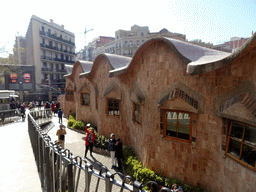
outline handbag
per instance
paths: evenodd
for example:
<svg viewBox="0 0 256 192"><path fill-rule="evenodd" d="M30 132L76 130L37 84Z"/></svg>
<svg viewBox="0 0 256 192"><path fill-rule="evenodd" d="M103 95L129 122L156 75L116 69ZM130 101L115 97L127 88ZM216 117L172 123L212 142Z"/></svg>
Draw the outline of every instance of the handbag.
<svg viewBox="0 0 256 192"><path fill-rule="evenodd" d="M66 135L60 135L60 140L64 140L65 136Z"/></svg>

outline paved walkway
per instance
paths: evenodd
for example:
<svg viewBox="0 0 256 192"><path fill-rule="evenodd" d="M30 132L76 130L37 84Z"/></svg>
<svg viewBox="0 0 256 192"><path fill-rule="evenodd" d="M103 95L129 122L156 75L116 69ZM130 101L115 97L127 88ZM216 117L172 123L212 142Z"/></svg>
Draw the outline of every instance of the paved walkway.
<svg viewBox="0 0 256 192"><path fill-rule="evenodd" d="M84 142L85 135L72 130L68 128L66 128L66 131L67 133L65 137L65 148L69 149L73 154L73 155L78 156L84 157L85 151L85 140ZM107 156L95 153L93 153L93 159L90 155L90 152L88 151L86 160L87 159L91 162L97 161L101 163L106 166L110 171L111 169L111 158ZM58 140L57 139L56 133L59 128L58 118L55 116L54 115L52 121L55 125L52 129L48 131L48 135L51 137L52 141ZM63 118L63 125L67 126L67 119Z"/></svg>
<svg viewBox="0 0 256 192"><path fill-rule="evenodd" d="M1 149L0 172L0 192L9 192L7 191L16 192L34 192L38 192L42 191L39 176L36 165L29 137L28 131L27 120L24 122L20 121L2 126L0 126L0 143ZM85 135L74 131L67 128L66 130L67 134L65 140L65 148L68 148L75 156L79 156L84 157L85 145L84 139ZM88 151L87 160L92 163L96 161L100 162L108 168L112 173L116 172L112 169L110 169L111 165L111 158L100 154L93 153L93 157L90 156ZM55 116L53 116L52 122L56 125L47 131L53 141L57 140L56 132L59 127L58 118ZM82 182L79 185L79 191L84 191L84 183ZM63 124L67 127L67 119L63 118ZM84 181L84 175L83 173L80 181Z"/></svg>
<svg viewBox="0 0 256 192"><path fill-rule="evenodd" d="M29 137L27 120L23 123L20 119L18 122L7 124L0 127L0 144L1 148L0 169L0 192L38 192L42 191L41 186L40 180L36 165L32 148Z"/></svg>
<svg viewBox="0 0 256 192"><path fill-rule="evenodd" d="M84 142L85 135L72 130L68 128L65 129L67 133L65 137L65 148L69 149L73 154L75 156L77 156L84 157L85 149L85 140ZM107 156L95 153L93 153L93 157L90 156L90 152L88 151L86 160L93 164L93 163L97 161L104 165L105 166L111 171L109 172L115 173L116 171L112 169L111 168L111 158ZM49 130L48 135L51 137L52 141L58 140L57 139L56 133L59 128L58 118L54 116L53 117L52 121L56 126ZM84 186L85 174L81 174L79 184L78 191L84 191ZM96 191L94 187L95 187L97 182L95 177L92 177L92 183L90 191ZM100 183L100 185L98 191L105 191L105 183ZM67 125L67 119L63 118L63 123L66 127ZM112 191L121 191L115 186L114 185ZM117 178L119 177L114 177ZM128 190L123 190L126 191Z"/></svg>

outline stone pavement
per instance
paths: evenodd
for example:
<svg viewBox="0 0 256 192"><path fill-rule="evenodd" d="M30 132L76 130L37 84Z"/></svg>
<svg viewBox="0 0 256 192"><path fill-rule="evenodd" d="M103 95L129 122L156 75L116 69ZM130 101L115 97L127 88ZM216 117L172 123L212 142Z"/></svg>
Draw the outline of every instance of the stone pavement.
<svg viewBox="0 0 256 192"><path fill-rule="evenodd" d="M20 120L14 123L7 124L0 126L0 144L1 148L0 171L0 192L38 192L42 191L41 186L40 180L36 165L32 148L29 137L28 130L28 126L27 119L24 123Z"/></svg>
<svg viewBox="0 0 256 192"><path fill-rule="evenodd" d="M68 128L65 129L67 133L65 137L65 148L69 149L74 156L77 156L84 157L85 149L85 144L84 137L85 139L85 134L79 133ZM115 173L116 171L112 169L111 168L111 158L105 155L98 154L93 152L93 157L90 156L90 152L88 150L86 161L90 162L92 165L95 161L99 162L105 166L109 169L111 173ZM56 133L59 128L58 117L54 115L52 121L55 125L53 128L48 131L48 135L50 136L52 141L54 141L58 139L56 135ZM80 178L79 183L78 191L84 191L84 186L85 174L81 174ZM90 191L96 191L95 189L96 183L97 181L95 177L92 177L92 182ZM105 191L105 184L104 182L100 182L99 189L98 188L98 192ZM121 189L114 185L112 191L121 191L119 190ZM67 128L67 119L63 118L63 126L64 124ZM114 178L121 181L119 176L117 174ZM98 171L97 166L96 169ZM123 191L127 191L129 190L125 190Z"/></svg>
<svg viewBox="0 0 256 192"><path fill-rule="evenodd" d="M66 131L67 133L65 137L65 148L69 149L73 154L75 156L77 156L84 157L85 151L85 143L84 138L85 140L85 134L80 133L72 130L73 129L67 128L66 128ZM87 159L90 162L98 161L99 162L106 166L107 168L113 172L110 168L111 168L111 158L107 156L95 153L93 153L93 159L90 155L90 151L88 151L86 160ZM52 121L55 125L52 129L48 131L48 135L50 136L52 141L54 141L58 139L56 133L59 128L59 125L57 116L53 116ZM69 121L65 118L63 118L63 125L65 125L67 127L67 121Z"/></svg>

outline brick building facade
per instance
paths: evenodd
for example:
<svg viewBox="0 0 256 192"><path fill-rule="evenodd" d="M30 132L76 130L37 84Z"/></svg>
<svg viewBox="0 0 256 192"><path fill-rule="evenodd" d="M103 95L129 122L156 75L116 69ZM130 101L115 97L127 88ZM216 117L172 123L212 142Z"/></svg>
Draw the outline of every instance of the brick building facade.
<svg viewBox="0 0 256 192"><path fill-rule="evenodd" d="M167 177L174 177L192 185L202 186L208 191L254 191L256 184L255 164L256 156L256 101L255 97L256 91L255 79L256 69L256 33L238 50L232 54L209 49L170 38L157 37L146 41L138 49L132 58L111 54L100 54L93 63L78 61L74 64L73 69L66 77L66 94L62 104L65 115L76 113L77 119L91 122L97 125L98 132L103 135L108 136L113 132L123 140L124 144L133 147L142 163L153 170Z"/></svg>

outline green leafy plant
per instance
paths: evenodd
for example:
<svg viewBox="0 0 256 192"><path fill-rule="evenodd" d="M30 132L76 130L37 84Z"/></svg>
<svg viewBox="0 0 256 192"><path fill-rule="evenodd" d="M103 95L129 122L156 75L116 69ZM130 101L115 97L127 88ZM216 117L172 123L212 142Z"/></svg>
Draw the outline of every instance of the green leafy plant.
<svg viewBox="0 0 256 192"><path fill-rule="evenodd" d="M71 126L74 128L80 130L84 130L85 126L83 122L81 121L74 121L73 125Z"/></svg>
<svg viewBox="0 0 256 192"><path fill-rule="evenodd" d="M68 127L72 127L76 120L75 120L73 116L70 115L68 121Z"/></svg>
<svg viewBox="0 0 256 192"><path fill-rule="evenodd" d="M148 168L143 167L141 163L136 156L136 155L132 148L128 147L124 147L124 151L123 149L125 159L124 164L126 171L127 174L131 176L135 179L143 184L147 183L149 181L154 181L160 185L160 186L164 186L170 189L171 189L172 185L175 184L182 187L184 192L204 192L204 189L201 187L199 187L188 185L174 178L166 178L157 173L156 173ZM147 191L150 191L150 186L145 186L143 189Z"/></svg>

